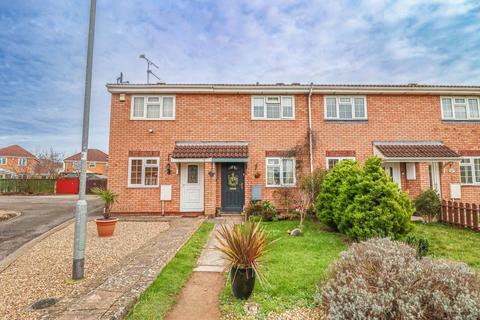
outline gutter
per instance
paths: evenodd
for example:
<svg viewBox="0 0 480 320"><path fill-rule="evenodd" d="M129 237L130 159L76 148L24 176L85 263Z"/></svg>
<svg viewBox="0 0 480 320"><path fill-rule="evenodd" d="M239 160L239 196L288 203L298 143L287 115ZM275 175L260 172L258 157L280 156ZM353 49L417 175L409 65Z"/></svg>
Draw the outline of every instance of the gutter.
<svg viewBox="0 0 480 320"><path fill-rule="evenodd" d="M313 142L312 121L312 115L311 104L313 89L313 83L311 83L311 84L308 96L308 129L309 147L310 167L310 174L312 174L314 169L313 168Z"/></svg>

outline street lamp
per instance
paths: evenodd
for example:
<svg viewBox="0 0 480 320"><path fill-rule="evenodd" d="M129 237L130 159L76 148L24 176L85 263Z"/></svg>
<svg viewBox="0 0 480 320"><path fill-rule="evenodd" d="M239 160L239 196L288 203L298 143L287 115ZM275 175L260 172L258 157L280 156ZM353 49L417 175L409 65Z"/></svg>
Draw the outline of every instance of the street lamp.
<svg viewBox="0 0 480 320"><path fill-rule="evenodd" d="M74 253L73 251L72 279L76 280L84 278L84 264L85 254L86 234L87 212L87 203L85 199L86 179L86 165L88 150L88 140L89 122L91 91L92 69L95 19L96 0L90 0L90 13L87 54L86 75L85 81L84 104L82 138L81 161L80 181L79 190L79 197L76 205L75 214Z"/></svg>

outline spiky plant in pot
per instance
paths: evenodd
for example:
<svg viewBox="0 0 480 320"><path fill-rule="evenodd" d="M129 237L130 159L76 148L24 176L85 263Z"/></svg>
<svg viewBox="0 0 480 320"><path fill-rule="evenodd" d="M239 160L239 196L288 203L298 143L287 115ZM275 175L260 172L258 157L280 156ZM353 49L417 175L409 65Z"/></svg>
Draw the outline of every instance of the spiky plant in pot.
<svg viewBox="0 0 480 320"><path fill-rule="evenodd" d="M268 247L277 240L268 241L268 234L261 225L261 222L248 221L241 225L234 225L232 228L227 225L222 225L216 236L219 243L215 248L225 254L230 270L230 274L234 296L241 299L247 299L252 293L254 286L256 276L262 283L265 279L261 270L262 258L268 251Z"/></svg>
<svg viewBox="0 0 480 320"><path fill-rule="evenodd" d="M112 236L115 229L115 225L118 220L117 218L111 218L111 209L114 204L117 203L118 194L117 194L110 190L98 187L95 187L90 190L95 194L98 195L104 204L103 219L99 218L95 219L97 226L98 235L101 237L105 237Z"/></svg>

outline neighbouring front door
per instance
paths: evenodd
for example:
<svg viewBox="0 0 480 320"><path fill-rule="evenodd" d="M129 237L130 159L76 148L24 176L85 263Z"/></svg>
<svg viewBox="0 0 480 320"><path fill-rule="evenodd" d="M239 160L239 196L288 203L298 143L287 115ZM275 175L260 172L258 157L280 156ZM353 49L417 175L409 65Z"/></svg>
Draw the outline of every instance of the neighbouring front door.
<svg viewBox="0 0 480 320"><path fill-rule="evenodd" d="M441 195L440 176L439 167L438 162L433 162L429 163L429 171L430 187L438 193L438 195Z"/></svg>
<svg viewBox="0 0 480 320"><path fill-rule="evenodd" d="M391 162L393 163L384 163L383 166L386 172L399 187L400 189L401 187L401 178L400 167L400 163L396 162Z"/></svg>
<svg viewBox="0 0 480 320"><path fill-rule="evenodd" d="M244 163L222 163L221 174L222 177L221 182L221 197L222 211L231 213L236 212L242 212L245 201L245 197L244 170Z"/></svg>
<svg viewBox="0 0 480 320"><path fill-rule="evenodd" d="M195 163L181 163L181 171L180 178L181 182L180 201L180 210L183 212L200 212L204 211L204 168L203 164Z"/></svg>

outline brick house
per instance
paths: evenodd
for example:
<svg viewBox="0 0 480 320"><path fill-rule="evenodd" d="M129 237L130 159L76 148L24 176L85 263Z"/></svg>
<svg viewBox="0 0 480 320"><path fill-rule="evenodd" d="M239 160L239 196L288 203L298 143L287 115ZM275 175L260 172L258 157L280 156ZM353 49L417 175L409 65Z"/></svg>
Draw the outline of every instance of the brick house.
<svg viewBox="0 0 480 320"><path fill-rule="evenodd" d="M112 95L110 133L109 188L121 195L115 209L117 213L213 214L218 210L225 212L239 212L250 199L268 199L276 202L275 193L296 186L298 178L316 168L328 169L343 159L354 159L362 163L372 154L383 158L385 170L400 187L414 197L422 191L431 187L438 191L443 198L474 202L480 201L480 87L464 86L386 85L269 85L111 84L106 86Z"/></svg>
<svg viewBox="0 0 480 320"><path fill-rule="evenodd" d="M86 172L89 173L98 174L107 176L108 166L108 156L109 155L98 149L88 149L87 156L87 163ZM81 153L77 153L64 159L63 163L63 173L78 173L80 170L81 157Z"/></svg>
<svg viewBox="0 0 480 320"><path fill-rule="evenodd" d="M0 149L0 179L17 178L26 178L32 176L38 163L37 157L25 149L18 145L12 145Z"/></svg>

